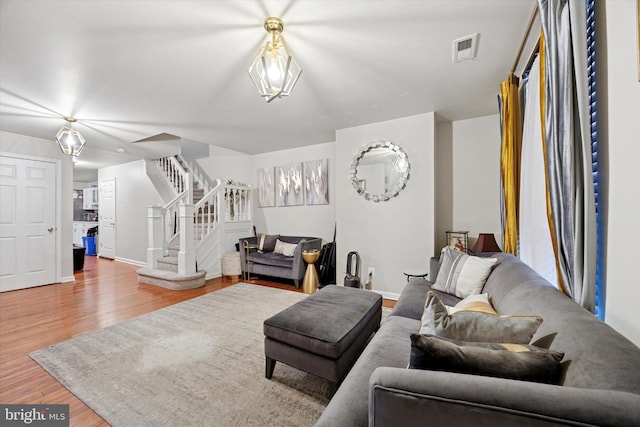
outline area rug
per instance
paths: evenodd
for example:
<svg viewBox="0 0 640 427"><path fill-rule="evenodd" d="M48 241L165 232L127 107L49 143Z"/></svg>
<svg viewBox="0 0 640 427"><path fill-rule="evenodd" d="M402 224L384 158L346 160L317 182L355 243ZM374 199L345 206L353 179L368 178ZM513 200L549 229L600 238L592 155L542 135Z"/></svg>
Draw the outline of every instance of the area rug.
<svg viewBox="0 0 640 427"><path fill-rule="evenodd" d="M313 425L328 403L331 393L330 382L278 363L271 381L264 378L263 320L307 296L300 293L248 284L238 284L133 319L98 331L92 332L34 352L29 355L69 390L113 426L194 426L199 425L240 426L298 426Z"/></svg>

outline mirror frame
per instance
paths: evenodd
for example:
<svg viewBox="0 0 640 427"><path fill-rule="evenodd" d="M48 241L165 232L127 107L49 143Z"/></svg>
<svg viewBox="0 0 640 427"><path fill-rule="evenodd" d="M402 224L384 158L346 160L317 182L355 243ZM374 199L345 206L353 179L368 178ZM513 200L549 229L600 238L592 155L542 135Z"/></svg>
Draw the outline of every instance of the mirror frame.
<svg viewBox="0 0 640 427"><path fill-rule="evenodd" d="M410 176L410 165L408 157L405 151L398 145L388 140L376 140L364 146L354 157L349 169L352 185L358 194L369 200L374 202L387 201L396 196L405 188ZM382 194L373 194L367 191L362 188L361 181L357 176L357 169L361 159L369 152L379 148L386 148L392 150L398 156L406 161L406 168L401 174L400 178L391 189Z"/></svg>

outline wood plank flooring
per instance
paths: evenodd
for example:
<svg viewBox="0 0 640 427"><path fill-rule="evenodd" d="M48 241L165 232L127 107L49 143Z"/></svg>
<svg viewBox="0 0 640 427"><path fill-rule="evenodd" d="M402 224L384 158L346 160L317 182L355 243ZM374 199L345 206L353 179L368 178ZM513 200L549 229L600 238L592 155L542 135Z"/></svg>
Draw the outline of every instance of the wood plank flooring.
<svg viewBox="0 0 640 427"><path fill-rule="evenodd" d="M85 257L84 270L76 273L74 282L0 293L0 402L4 404L70 404L70 426L108 426L106 422L52 377L27 355L31 352L85 333L96 330L235 284L240 281L221 278L210 280L200 289L175 291L137 282L136 266L95 257ZM293 285L254 279L255 284L291 290L296 290ZM393 307L394 301L384 300L384 306Z"/></svg>

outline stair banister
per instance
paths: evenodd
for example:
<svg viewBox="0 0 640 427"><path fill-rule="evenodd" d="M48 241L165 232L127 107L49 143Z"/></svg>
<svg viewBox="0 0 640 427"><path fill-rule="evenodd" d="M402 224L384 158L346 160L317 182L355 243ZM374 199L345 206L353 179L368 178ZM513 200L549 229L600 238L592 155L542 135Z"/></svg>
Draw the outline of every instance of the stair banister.
<svg viewBox="0 0 640 427"><path fill-rule="evenodd" d="M178 274L185 275L194 274L196 271L196 266L195 247L193 235L194 231L193 223L194 213L194 206L191 204L183 204L179 206L180 228L180 249L178 255Z"/></svg>
<svg viewBox="0 0 640 427"><path fill-rule="evenodd" d="M147 264L148 268L156 269L158 265L157 260L164 255L164 238L163 233L164 229L163 224L163 214L161 206L147 206L148 228Z"/></svg>
<svg viewBox="0 0 640 427"><path fill-rule="evenodd" d="M191 160L186 158L181 155L176 155L177 159L184 164L187 165L195 180L207 194L216 184L216 182L211 180L211 179L196 160Z"/></svg>
<svg viewBox="0 0 640 427"><path fill-rule="evenodd" d="M166 176L177 193L182 193L192 188L192 180L190 175L182 166L176 157L168 157L159 159L157 159ZM191 198L192 191L188 191Z"/></svg>

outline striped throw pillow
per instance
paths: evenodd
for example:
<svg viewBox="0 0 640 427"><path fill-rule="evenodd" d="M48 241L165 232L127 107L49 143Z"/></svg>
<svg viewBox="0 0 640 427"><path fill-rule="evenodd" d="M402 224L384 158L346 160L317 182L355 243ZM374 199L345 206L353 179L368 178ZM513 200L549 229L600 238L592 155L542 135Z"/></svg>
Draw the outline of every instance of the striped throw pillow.
<svg viewBox="0 0 640 427"><path fill-rule="evenodd" d="M489 258L470 256L465 253L456 250L446 246L442 251L442 262L433 288L443 292L455 295L461 298L465 298L471 295L480 293L491 270L497 262L497 258Z"/></svg>

